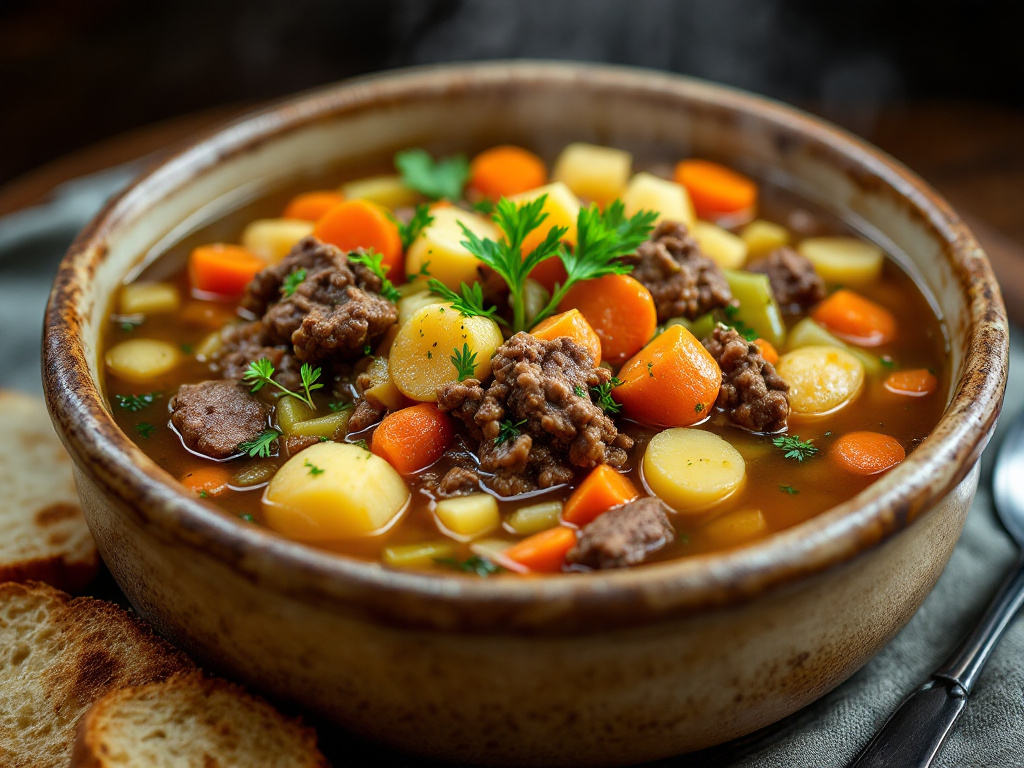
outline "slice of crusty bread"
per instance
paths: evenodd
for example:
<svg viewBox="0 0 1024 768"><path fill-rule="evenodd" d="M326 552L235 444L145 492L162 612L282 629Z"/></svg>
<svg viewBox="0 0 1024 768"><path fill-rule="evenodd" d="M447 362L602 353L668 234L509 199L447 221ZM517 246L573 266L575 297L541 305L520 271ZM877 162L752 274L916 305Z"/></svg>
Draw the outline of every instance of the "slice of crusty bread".
<svg viewBox="0 0 1024 768"><path fill-rule="evenodd" d="M195 665L185 656L154 634L144 623L112 603L84 597L75 599L46 585L6 583L0 585L0 765L4 768L67 768L79 719L94 703L109 692L193 671Z"/></svg>
<svg viewBox="0 0 1024 768"><path fill-rule="evenodd" d="M43 581L73 592L85 586L96 573L98 565L96 547L85 523L71 472L71 460L56 435L42 400L21 393L0 390L0 433L4 438L0 443L0 548L0 581Z"/></svg>
<svg viewBox="0 0 1024 768"><path fill-rule="evenodd" d="M284 717L268 703L233 684L196 673L142 686L116 691L99 700L81 721L70 768L229 768L248 766L264 768L326 768L327 762L317 749L315 732L297 722Z"/></svg>

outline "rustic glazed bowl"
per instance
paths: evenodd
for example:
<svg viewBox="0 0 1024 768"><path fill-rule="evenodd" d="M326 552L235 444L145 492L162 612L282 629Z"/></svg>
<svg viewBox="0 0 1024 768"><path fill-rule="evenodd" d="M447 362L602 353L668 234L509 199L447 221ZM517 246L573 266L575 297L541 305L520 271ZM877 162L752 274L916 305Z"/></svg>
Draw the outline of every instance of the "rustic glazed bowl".
<svg viewBox="0 0 1024 768"><path fill-rule="evenodd" d="M206 136L135 183L82 232L61 266L46 316L44 377L51 416L74 459L82 502L103 558L133 605L166 636L205 662L267 692L300 702L352 731L411 752L466 762L513 765L605 765L633 763L713 745L768 725L823 695L857 670L907 622L934 584L953 549L978 482L978 459L996 424L1007 368L1007 323L997 284L976 241L945 202L907 170L857 139L787 107L739 92L667 74L607 67L520 62L412 70L356 80L299 97ZM328 162L386 161L397 148L422 145L436 152L471 151L501 142L521 143L550 155L572 140L630 148L639 159L711 156L791 187L827 209L841 212L902 259L934 301L949 331L950 388L946 412L930 437L901 464L860 495L809 521L745 548L619 572L532 578L474 579L397 571L309 549L228 517L186 491L115 427L101 386L100 339L113 293L128 273L193 223L259 189L273 187Z"/></svg>

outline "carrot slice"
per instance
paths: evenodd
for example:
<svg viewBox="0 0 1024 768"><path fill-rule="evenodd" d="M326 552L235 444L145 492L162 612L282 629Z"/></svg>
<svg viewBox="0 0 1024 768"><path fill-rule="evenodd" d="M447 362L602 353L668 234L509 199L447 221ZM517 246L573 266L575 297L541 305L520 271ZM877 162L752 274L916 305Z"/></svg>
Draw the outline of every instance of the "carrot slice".
<svg viewBox="0 0 1024 768"><path fill-rule="evenodd" d="M905 457L905 451L902 445L893 437L879 433L866 431L848 433L836 440L830 451L830 456L844 470L856 475L869 476L884 472L902 462Z"/></svg>
<svg viewBox="0 0 1024 768"><path fill-rule="evenodd" d="M501 559L506 559L531 571L542 572L561 572L567 554L576 542L576 531L565 526L557 526L526 538L501 553Z"/></svg>
<svg viewBox="0 0 1024 768"><path fill-rule="evenodd" d="M191 491L202 496L216 497L229 490L228 485L234 473L225 465L216 464L198 467L187 472L179 481Z"/></svg>
<svg viewBox="0 0 1024 768"><path fill-rule="evenodd" d="M403 274L402 245L397 225L383 208L366 200L349 200L336 205L317 220L312 234L324 242L332 244L345 251L352 251L359 248L375 251L383 255L382 264L393 275Z"/></svg>
<svg viewBox="0 0 1024 768"><path fill-rule="evenodd" d="M767 362L773 365L778 362L779 358L778 350L767 340L763 338L758 338L753 342L758 348L763 359Z"/></svg>
<svg viewBox="0 0 1024 768"><path fill-rule="evenodd" d="M887 390L895 394L914 397L924 397L935 391L938 385L937 377L926 369L910 369L892 372L885 380L884 385Z"/></svg>
<svg viewBox="0 0 1024 768"><path fill-rule="evenodd" d="M268 266L267 262L240 246L227 244L216 243L195 248L190 254L189 263L189 278L194 291L227 299L239 298L245 291L246 287L256 274Z"/></svg>
<svg viewBox="0 0 1024 768"><path fill-rule="evenodd" d="M344 195L339 192L331 190L319 190L301 194L292 199L286 207L283 213L283 218L297 219L315 222L331 209L345 200Z"/></svg>
<svg viewBox="0 0 1024 768"><path fill-rule="evenodd" d="M704 420L710 413L717 399L721 382L721 371L716 361L693 335L681 325L673 325L660 334L635 356L624 364L618 375L622 383L611 391L613 398L622 404L626 415L645 424L661 427L689 426Z"/></svg>
<svg viewBox="0 0 1024 768"><path fill-rule="evenodd" d="M607 510L633 500L639 496L635 487L629 479L608 465L600 464L580 484L565 503L562 516L563 520L581 527L587 524Z"/></svg>
<svg viewBox="0 0 1024 768"><path fill-rule="evenodd" d="M547 180L547 169L543 161L536 155L520 147L509 145L500 145L484 151L474 157L470 165L469 188L492 200L496 200L531 190L544 185Z"/></svg>
<svg viewBox="0 0 1024 768"><path fill-rule="evenodd" d="M559 305L559 312L577 308L600 338L604 359L613 364L619 364L638 351L650 340L657 327L657 313L652 295L644 285L628 275L607 275L598 279L582 281L572 286Z"/></svg>
<svg viewBox="0 0 1024 768"><path fill-rule="evenodd" d="M686 188L693 203L696 214L701 219L712 219L725 215L734 214L752 209L757 200L757 186L751 179L724 166L710 161L695 159L681 161L675 166L674 180Z"/></svg>
<svg viewBox="0 0 1024 768"><path fill-rule="evenodd" d="M891 341L895 338L897 330L897 322L894 315L882 306L848 289L839 289L815 307L811 313L812 318L835 335L846 341L864 347L872 347L881 345Z"/></svg>
<svg viewBox="0 0 1024 768"><path fill-rule="evenodd" d="M386 460L401 474L409 474L423 469L437 461L450 445L454 434L450 419L447 415L439 411L435 403L422 403L387 414L373 433L371 451Z"/></svg>
<svg viewBox="0 0 1024 768"><path fill-rule="evenodd" d="M594 365L598 365L602 357L601 339L579 311L575 308L548 318L533 328L529 333L537 338L548 340L552 340L559 337L567 337L591 352L594 360Z"/></svg>

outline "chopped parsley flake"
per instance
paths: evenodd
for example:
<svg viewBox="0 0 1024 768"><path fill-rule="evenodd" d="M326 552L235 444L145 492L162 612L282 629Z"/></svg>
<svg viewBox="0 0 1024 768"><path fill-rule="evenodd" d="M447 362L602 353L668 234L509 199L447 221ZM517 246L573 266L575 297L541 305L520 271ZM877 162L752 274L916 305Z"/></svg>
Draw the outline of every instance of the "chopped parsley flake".
<svg viewBox="0 0 1024 768"><path fill-rule="evenodd" d="M436 563L450 567L458 571L475 574L483 579L499 572L503 569L490 560L484 557L474 555L463 561L459 561L453 558L435 558Z"/></svg>
<svg viewBox="0 0 1024 768"><path fill-rule="evenodd" d="M151 436L155 429L154 425L147 422L140 422L135 425L135 428L140 437L147 439Z"/></svg>
<svg viewBox="0 0 1024 768"><path fill-rule="evenodd" d="M806 459L811 457L818 452L818 448L812 444L812 440L801 441L798 435L789 436L786 435L777 437L772 440L773 445L783 450L785 458L792 459L802 462Z"/></svg>
<svg viewBox="0 0 1024 768"><path fill-rule="evenodd" d="M239 444L238 449L241 452L246 454L251 457L268 458L271 454L273 444L282 434L275 429L267 429L262 432L253 439Z"/></svg>
<svg viewBox="0 0 1024 768"><path fill-rule="evenodd" d="M499 423L499 434L495 441L495 446L500 445L511 440L517 439L521 434L521 427L527 423L527 419L523 419L518 422L513 423L509 418Z"/></svg>
<svg viewBox="0 0 1024 768"><path fill-rule="evenodd" d="M293 295L301 283L305 281L307 274L305 269L300 268L292 271L284 280L281 287L281 292L285 297L289 297Z"/></svg>
<svg viewBox="0 0 1024 768"><path fill-rule="evenodd" d="M312 463L307 459L304 463L304 467L308 468L308 474L315 477L321 475L326 471L324 469L317 466Z"/></svg>
<svg viewBox="0 0 1024 768"><path fill-rule="evenodd" d="M118 405L122 408L132 412L138 412L153 404L154 401L163 395L159 392L153 392L136 395L114 395L115 399Z"/></svg>
<svg viewBox="0 0 1024 768"><path fill-rule="evenodd" d="M800 492L792 486L788 484L779 484L779 490L788 494L793 495L797 494Z"/></svg>

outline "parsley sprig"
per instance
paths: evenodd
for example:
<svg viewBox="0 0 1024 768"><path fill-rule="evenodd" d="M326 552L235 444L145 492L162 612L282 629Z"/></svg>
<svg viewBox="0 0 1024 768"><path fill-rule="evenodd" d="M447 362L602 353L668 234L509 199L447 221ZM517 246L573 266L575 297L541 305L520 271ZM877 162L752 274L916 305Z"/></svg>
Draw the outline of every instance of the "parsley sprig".
<svg viewBox="0 0 1024 768"><path fill-rule="evenodd" d="M152 392L135 395L114 395L117 404L122 408L132 412L138 412L153 404L155 400L161 397L163 393L157 392Z"/></svg>
<svg viewBox="0 0 1024 768"><path fill-rule="evenodd" d="M303 363L300 369L303 393L293 392L276 381L272 378L275 372L275 367L268 358L261 358L250 363L243 376L243 382L252 385L250 391L254 394L267 385L273 386L285 394L291 395L303 402L315 411L316 407L312 399L311 392L322 388L323 384L318 381L321 375L321 368L313 368L307 363Z"/></svg>
<svg viewBox="0 0 1024 768"><path fill-rule="evenodd" d="M813 445L811 440L801 441L798 435L785 435L774 438L772 443L784 451L784 457L802 462L806 459L811 457L817 453L819 449Z"/></svg>
<svg viewBox="0 0 1024 768"><path fill-rule="evenodd" d="M471 353L467 343L464 343L461 352L458 348L453 348L453 354L449 358L456 369L458 377L458 381L463 381L474 376L475 372L477 353L472 351Z"/></svg>
<svg viewBox="0 0 1024 768"><path fill-rule="evenodd" d="M282 282L281 289L282 295L287 298L293 295L301 283L305 281L307 274L306 270L302 268L298 268L289 273Z"/></svg>
<svg viewBox="0 0 1024 768"><path fill-rule="evenodd" d="M617 414L621 409L621 405L612 399L611 394L611 389L623 382L614 376L609 382L591 388L591 392L594 394L596 403L605 413L612 414Z"/></svg>
<svg viewBox="0 0 1024 768"><path fill-rule="evenodd" d="M511 440L517 439L521 434L521 427L528 423L526 418L514 423L511 419L505 419L499 423L499 434L495 441L495 446L500 445Z"/></svg>
<svg viewBox="0 0 1024 768"><path fill-rule="evenodd" d="M461 283L461 294L453 291L437 279L431 279L428 283L431 292L450 302L455 310L465 317L480 316L486 317L507 326L507 322L502 318L495 315L497 307L493 306L489 308L484 308L484 299L481 286L475 281L471 288L465 282Z"/></svg>
<svg viewBox="0 0 1024 768"><path fill-rule="evenodd" d="M476 555L473 555L462 562L454 558L435 558L436 563L447 566L455 570L467 573L471 573L483 578L488 577L503 570L502 568L487 558Z"/></svg>
<svg viewBox="0 0 1024 768"><path fill-rule="evenodd" d="M272 428L263 431L251 440L242 442L238 446L239 451L246 454L251 457L257 457L266 458L271 456L273 443L280 437L281 433L277 430Z"/></svg>
<svg viewBox="0 0 1024 768"><path fill-rule="evenodd" d="M396 221L403 249L407 250L425 228L429 226L434 221L434 217L429 213L429 207L425 204L417 205L414 213L408 224L403 224Z"/></svg>
<svg viewBox="0 0 1024 768"><path fill-rule="evenodd" d="M383 255L372 250L365 253L354 251L348 254L348 260L366 267L381 280L381 288L379 292L384 298L393 303L397 302L402 296L386 276L388 269L383 264Z"/></svg>
<svg viewBox="0 0 1024 768"><path fill-rule="evenodd" d="M455 201L460 199L470 172L469 160L463 155L434 160L428 152L417 147L399 152L395 155L394 162L406 186L433 200L444 199Z"/></svg>

